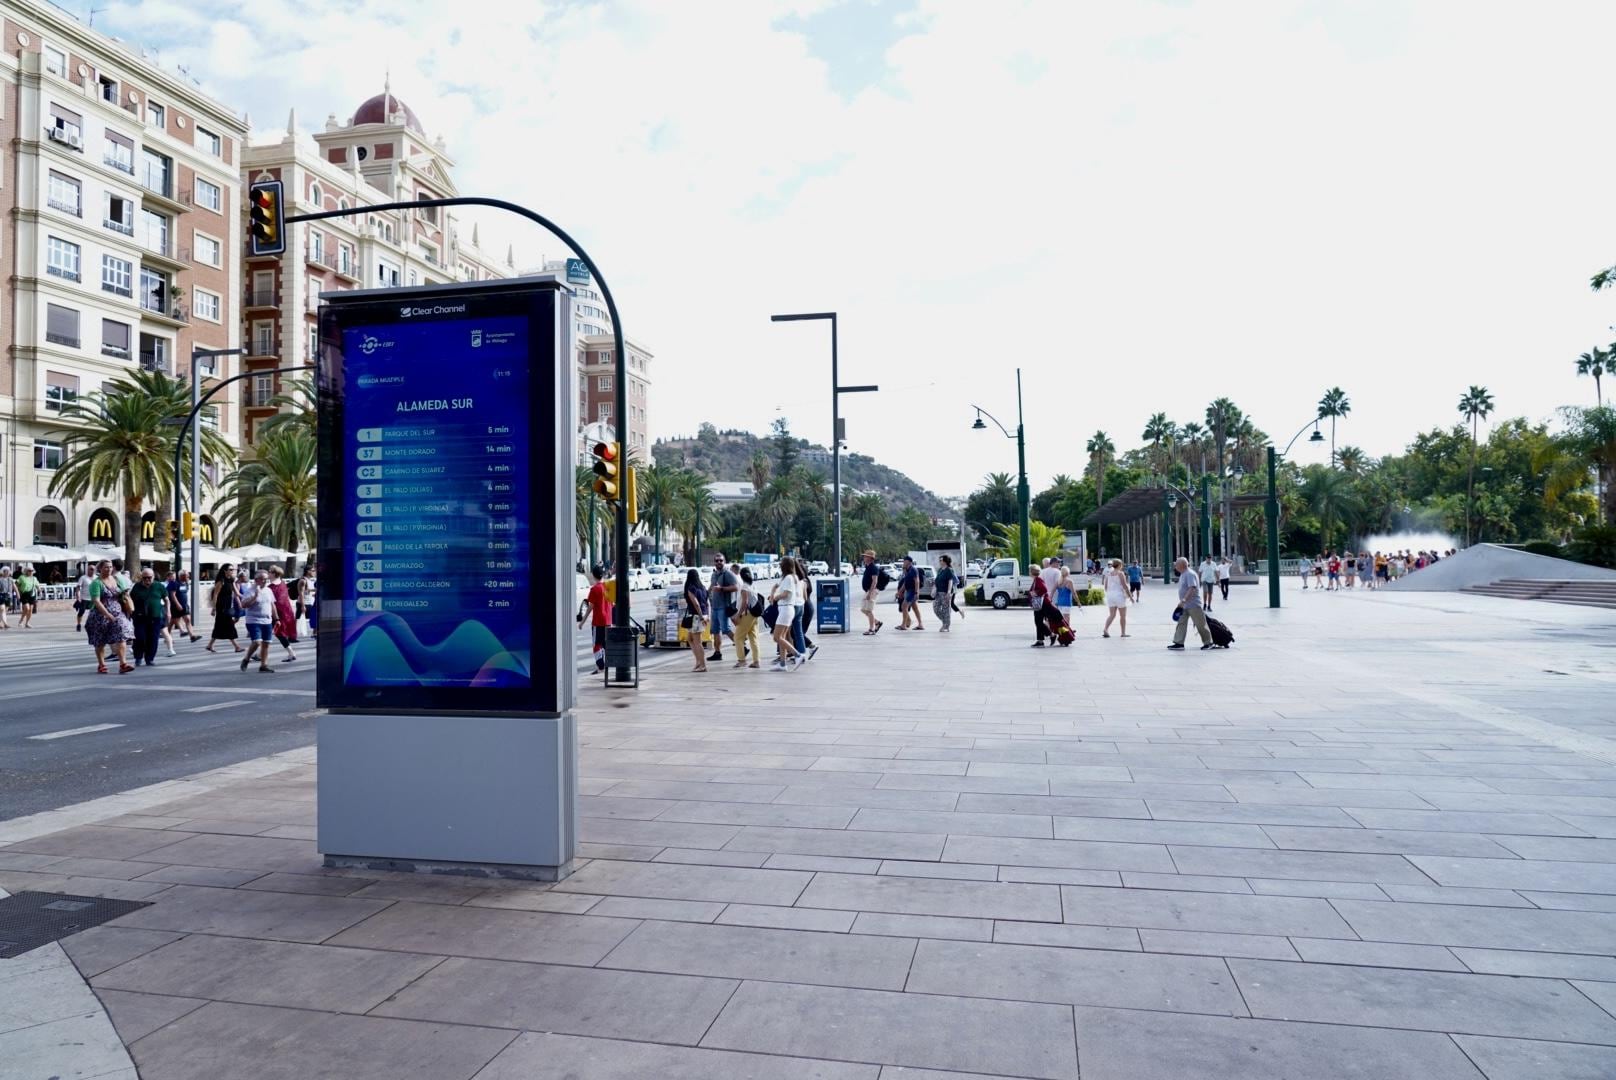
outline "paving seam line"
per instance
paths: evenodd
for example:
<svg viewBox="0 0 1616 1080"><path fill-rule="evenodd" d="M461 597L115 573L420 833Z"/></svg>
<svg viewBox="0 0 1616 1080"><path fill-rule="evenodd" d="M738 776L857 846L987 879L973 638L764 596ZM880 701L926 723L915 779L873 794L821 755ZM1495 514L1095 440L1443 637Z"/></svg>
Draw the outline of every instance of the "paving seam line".
<svg viewBox="0 0 1616 1080"><path fill-rule="evenodd" d="M1616 740L1584 733L1456 693L1425 690L1400 689L1396 691L1401 695L1554 747L1597 759L1610 764L1616 764Z"/></svg>

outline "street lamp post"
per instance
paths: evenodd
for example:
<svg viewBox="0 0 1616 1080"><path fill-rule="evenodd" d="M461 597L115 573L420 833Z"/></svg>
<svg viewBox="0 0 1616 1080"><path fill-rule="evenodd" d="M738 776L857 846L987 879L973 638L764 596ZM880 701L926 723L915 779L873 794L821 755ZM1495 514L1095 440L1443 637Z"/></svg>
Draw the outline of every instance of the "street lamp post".
<svg viewBox="0 0 1616 1080"><path fill-rule="evenodd" d="M1025 441L1021 386L1021 373L1019 367L1016 373L1017 391L1018 423L1014 436L990 413L978 406L971 406L977 411L977 417L972 426L972 430L987 430L983 420L984 416L993 421L1007 437L1015 439L1018 447L1018 499L1021 565L1023 573L1031 573L1030 510L1030 494L1025 461Z"/></svg>
<svg viewBox="0 0 1616 1080"><path fill-rule="evenodd" d="M839 381L837 312L778 314L771 316L772 322L786 322L828 320L831 325L831 351L833 419L832 441L833 475L833 576L841 575L842 555L842 503L840 489L840 448L843 438L842 423L839 412L839 396L844 393L874 392L879 389L877 385L840 386Z"/></svg>
<svg viewBox="0 0 1616 1080"><path fill-rule="evenodd" d="M1284 451L1277 453L1272 445L1267 446L1267 495L1266 499L1267 563L1270 609L1277 609L1281 607L1279 572L1279 509L1277 497L1277 458L1288 452L1296 440L1311 424L1314 430L1308 442L1323 442L1324 438L1318 428L1319 416L1301 427L1287 444Z"/></svg>
<svg viewBox="0 0 1616 1080"><path fill-rule="evenodd" d="M1179 499L1183 498L1193 513L1197 501L1193 494L1178 488L1163 478L1164 501L1162 543L1164 585L1170 583L1174 557L1172 531L1170 516L1176 509ZM1207 503L1209 492L1207 478L1203 476L1202 490L1200 500L1202 539L1209 553L1210 522ZM1194 546L1186 529L1186 546Z"/></svg>

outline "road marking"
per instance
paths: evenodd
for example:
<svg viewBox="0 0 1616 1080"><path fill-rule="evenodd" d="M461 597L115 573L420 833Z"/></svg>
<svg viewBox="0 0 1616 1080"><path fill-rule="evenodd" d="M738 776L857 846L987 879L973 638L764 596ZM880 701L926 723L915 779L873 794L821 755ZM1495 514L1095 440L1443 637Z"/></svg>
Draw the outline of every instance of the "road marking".
<svg viewBox="0 0 1616 1080"><path fill-rule="evenodd" d="M257 696L298 696L313 697L317 693L313 689L307 690L249 687L215 687L149 683L141 681L137 685L150 690L217 694L222 692L241 693Z"/></svg>
<svg viewBox="0 0 1616 1080"><path fill-rule="evenodd" d="M186 713L204 713L249 703L245 698L214 703L181 710Z"/></svg>
<svg viewBox="0 0 1616 1080"><path fill-rule="evenodd" d="M119 723L107 723L46 733L28 737L33 740L52 740L77 735L96 732L118 728L125 726Z"/></svg>
<svg viewBox="0 0 1616 1080"><path fill-rule="evenodd" d="M19 693L6 692L5 697L7 701L12 700L37 697L76 691L85 688L76 686L65 686Z"/></svg>

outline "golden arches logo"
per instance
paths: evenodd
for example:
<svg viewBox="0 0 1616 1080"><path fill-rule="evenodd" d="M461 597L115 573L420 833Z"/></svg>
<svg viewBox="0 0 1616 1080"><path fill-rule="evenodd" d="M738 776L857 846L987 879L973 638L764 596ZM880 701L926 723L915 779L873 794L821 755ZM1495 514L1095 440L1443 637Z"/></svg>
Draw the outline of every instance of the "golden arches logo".
<svg viewBox="0 0 1616 1080"><path fill-rule="evenodd" d="M90 536L92 540L113 540L115 536L115 523L110 513L106 511L98 511L91 517L89 525Z"/></svg>

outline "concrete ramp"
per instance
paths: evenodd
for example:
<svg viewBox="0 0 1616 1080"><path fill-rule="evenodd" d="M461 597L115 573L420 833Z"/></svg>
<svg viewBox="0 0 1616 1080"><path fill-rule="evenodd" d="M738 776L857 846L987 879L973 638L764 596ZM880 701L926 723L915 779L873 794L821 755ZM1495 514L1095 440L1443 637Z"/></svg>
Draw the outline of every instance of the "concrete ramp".
<svg viewBox="0 0 1616 1080"><path fill-rule="evenodd" d="M1616 571L1491 544L1479 544L1439 561L1436 565L1409 574L1388 587L1400 591L1458 591L1507 579L1544 579L1558 581L1616 581Z"/></svg>

